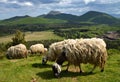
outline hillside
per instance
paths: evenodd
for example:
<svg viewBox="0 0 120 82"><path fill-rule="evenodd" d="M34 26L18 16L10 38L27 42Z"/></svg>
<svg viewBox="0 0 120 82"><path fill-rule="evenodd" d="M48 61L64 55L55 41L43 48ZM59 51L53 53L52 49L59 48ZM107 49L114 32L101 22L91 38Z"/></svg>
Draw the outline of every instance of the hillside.
<svg viewBox="0 0 120 82"><path fill-rule="evenodd" d="M58 11L51 11L47 14L45 14L35 17L31 17L27 15L23 16L18 16L7 19L0 21L0 24L4 25L7 24L44 24L59 23L70 23L68 22L73 23L78 23L85 22L89 23L87 22L98 24L109 24L107 25L115 24L119 24L120 22L120 20L108 14L100 12L94 11L90 11L80 16L70 14L62 13Z"/></svg>
<svg viewBox="0 0 120 82"><path fill-rule="evenodd" d="M1 21L0 22L1 25L5 25L8 24L6 25L13 24L11 25L20 24L45 24L58 23L63 23L68 22L66 20L54 19L50 19L39 17L23 17L25 18L19 17L14 17L9 19Z"/></svg>
<svg viewBox="0 0 120 82"><path fill-rule="evenodd" d="M46 15L42 15L42 17L50 19L58 19L70 21L72 20L75 21L78 19L78 16L70 14L63 13L56 11L51 11L47 14ZM39 17L41 17L40 15Z"/></svg>
<svg viewBox="0 0 120 82"><path fill-rule="evenodd" d="M27 18L31 16L26 15L24 16L16 16L8 19L2 20L5 21L13 21L18 20L23 18Z"/></svg>
<svg viewBox="0 0 120 82"><path fill-rule="evenodd" d="M84 21L85 23L85 21L92 22L99 24L114 24L120 22L120 20L119 20L116 18L108 14L100 12L94 11L90 11L84 14L79 17L80 21Z"/></svg>

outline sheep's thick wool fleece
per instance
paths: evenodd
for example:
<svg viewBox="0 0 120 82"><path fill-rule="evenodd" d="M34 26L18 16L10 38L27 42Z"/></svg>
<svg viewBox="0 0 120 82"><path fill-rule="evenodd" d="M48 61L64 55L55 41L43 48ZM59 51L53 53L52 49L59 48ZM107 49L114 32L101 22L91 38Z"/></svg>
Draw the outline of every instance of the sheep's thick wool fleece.
<svg viewBox="0 0 120 82"><path fill-rule="evenodd" d="M93 38L91 39L79 39L74 43L69 43L64 46L64 50L66 53L66 57L69 62L75 65L79 65L81 63L88 63L96 65L101 67L103 66L105 61L106 61L107 57L106 45L104 41L101 39L97 38Z"/></svg>

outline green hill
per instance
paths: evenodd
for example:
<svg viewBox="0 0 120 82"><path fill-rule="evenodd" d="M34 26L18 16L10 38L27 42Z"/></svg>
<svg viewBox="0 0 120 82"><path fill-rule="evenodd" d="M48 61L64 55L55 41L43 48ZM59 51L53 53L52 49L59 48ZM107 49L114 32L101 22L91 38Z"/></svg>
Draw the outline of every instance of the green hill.
<svg viewBox="0 0 120 82"><path fill-rule="evenodd" d="M100 24L114 24L120 22L120 20L119 20L116 18L108 14L100 12L94 11L90 11L84 14L79 17L79 21L84 21L85 22L86 21L95 23Z"/></svg>
<svg viewBox="0 0 120 82"><path fill-rule="evenodd" d="M4 25L8 24L6 25L11 24L13 25L14 24L45 24L58 23L65 23L68 21L57 19L50 19L39 17L31 17L19 18L21 17L17 18L14 17L14 18L9 19L1 21L0 20L0 24L3 24L1 25L6 24Z"/></svg>
<svg viewBox="0 0 120 82"><path fill-rule="evenodd" d="M120 23L120 19L118 19L108 14L101 12L94 11L90 11L80 16L70 14L62 13L61 13L57 11L52 11L47 14L42 15L35 17L31 17L27 15L23 16L19 16L13 17L9 19L7 19L0 21L0 24L4 25L8 24L6 25L11 24L51 24L66 23L78 23L85 22L83 23L87 22L86 23L90 22L88 23L101 24L107 24L109 25L114 24L118 24Z"/></svg>
<svg viewBox="0 0 120 82"><path fill-rule="evenodd" d="M75 22L74 21L78 20L78 16L70 14L63 13L56 11L50 11L48 14L39 16L40 17L42 17L50 19L59 19L64 20L71 21Z"/></svg>

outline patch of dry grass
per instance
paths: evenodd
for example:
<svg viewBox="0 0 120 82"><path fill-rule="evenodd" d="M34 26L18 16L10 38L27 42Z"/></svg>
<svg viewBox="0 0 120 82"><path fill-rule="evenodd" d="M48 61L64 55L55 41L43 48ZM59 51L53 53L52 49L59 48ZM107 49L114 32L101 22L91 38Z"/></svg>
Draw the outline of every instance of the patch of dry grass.
<svg viewBox="0 0 120 82"><path fill-rule="evenodd" d="M41 32L25 32L25 40L28 41L36 41L43 40L56 39L63 39L63 38L56 35L51 31L43 31ZM12 41L12 37L15 35L10 35L6 36L0 37L0 43L11 42Z"/></svg>

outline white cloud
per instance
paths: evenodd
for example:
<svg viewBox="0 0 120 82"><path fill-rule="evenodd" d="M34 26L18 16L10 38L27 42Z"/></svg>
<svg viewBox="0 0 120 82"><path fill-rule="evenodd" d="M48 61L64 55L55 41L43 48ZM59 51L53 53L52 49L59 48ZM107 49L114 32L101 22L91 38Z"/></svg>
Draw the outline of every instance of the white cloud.
<svg viewBox="0 0 120 82"><path fill-rule="evenodd" d="M0 2L2 2L6 3L8 0L0 0Z"/></svg>
<svg viewBox="0 0 120 82"><path fill-rule="evenodd" d="M120 0L97 0L98 3L103 4L112 4L120 2Z"/></svg>
<svg viewBox="0 0 120 82"><path fill-rule="evenodd" d="M31 2L26 1L24 2L19 2L16 0L11 1L9 0L0 0L0 2L8 4L16 4L22 6L33 6L33 3Z"/></svg>
<svg viewBox="0 0 120 82"><path fill-rule="evenodd" d="M62 0L58 3L61 4L68 4L72 3L72 0Z"/></svg>
<svg viewBox="0 0 120 82"><path fill-rule="evenodd" d="M91 2L95 2L97 0L84 0L85 4L89 4Z"/></svg>
<svg viewBox="0 0 120 82"><path fill-rule="evenodd" d="M21 6L33 6L33 3L29 2L20 2L22 3L19 2L15 3Z"/></svg>
<svg viewBox="0 0 120 82"><path fill-rule="evenodd" d="M74 8L70 7L72 8L61 9L57 9L55 10L60 11L64 13L72 14L76 15L80 15L86 12L87 11L89 11L89 7L76 8Z"/></svg>

